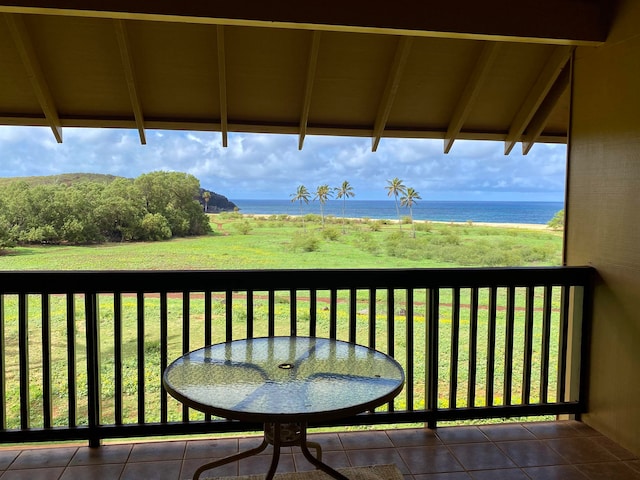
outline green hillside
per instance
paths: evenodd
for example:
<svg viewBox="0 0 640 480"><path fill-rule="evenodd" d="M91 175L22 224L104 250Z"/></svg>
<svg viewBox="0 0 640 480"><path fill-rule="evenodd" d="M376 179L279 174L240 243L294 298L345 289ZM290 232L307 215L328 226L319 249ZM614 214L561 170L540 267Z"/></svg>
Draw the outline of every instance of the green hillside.
<svg viewBox="0 0 640 480"><path fill-rule="evenodd" d="M83 173L65 173L65 174L42 176L12 177L0 178L0 188L16 182L23 181L32 186L54 184L71 184L83 182L88 182L109 183L118 178L123 178L117 176L105 174Z"/></svg>

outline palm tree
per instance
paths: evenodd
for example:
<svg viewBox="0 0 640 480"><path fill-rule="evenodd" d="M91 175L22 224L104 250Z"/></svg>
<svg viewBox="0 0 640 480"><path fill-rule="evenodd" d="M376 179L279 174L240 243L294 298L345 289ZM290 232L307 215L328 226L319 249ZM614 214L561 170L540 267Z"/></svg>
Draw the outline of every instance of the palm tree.
<svg viewBox="0 0 640 480"><path fill-rule="evenodd" d="M353 189L349 182L345 180L340 187L336 187L334 190L336 191L336 195L338 199L343 198L342 218L343 234L346 234L345 227L345 217L346 199L355 196Z"/></svg>
<svg viewBox="0 0 640 480"><path fill-rule="evenodd" d="M207 212L208 210L208 203L211 197L211 193L208 191L204 191L202 195L205 204L204 211Z"/></svg>
<svg viewBox="0 0 640 480"><path fill-rule="evenodd" d="M304 185L298 185L296 192L290 196L292 197L291 202L295 202L298 201L300 205L300 214L302 218L303 229L305 229L304 217L302 210L302 203L308 204L310 195L307 189Z"/></svg>
<svg viewBox="0 0 640 480"><path fill-rule="evenodd" d="M399 178L395 177L395 178L391 180L387 180L387 186L385 187L388 192L388 196L394 195L395 205L396 209L400 227L402 230L402 224L400 216L398 200L399 195L403 195L406 194L406 187L403 183Z"/></svg>
<svg viewBox="0 0 640 480"><path fill-rule="evenodd" d="M418 192L411 187L408 187L403 195L400 200L402 206L407 206L409 209L412 228L413 238L415 238L415 226L413 220L412 212L412 208L414 204L417 200L421 198Z"/></svg>
<svg viewBox="0 0 640 480"><path fill-rule="evenodd" d="M323 208L328 199L332 196L332 191L328 185L324 184L317 187L316 193L313 200L318 199L320 203L321 216L322 224L322 228L324 228L325 224Z"/></svg>

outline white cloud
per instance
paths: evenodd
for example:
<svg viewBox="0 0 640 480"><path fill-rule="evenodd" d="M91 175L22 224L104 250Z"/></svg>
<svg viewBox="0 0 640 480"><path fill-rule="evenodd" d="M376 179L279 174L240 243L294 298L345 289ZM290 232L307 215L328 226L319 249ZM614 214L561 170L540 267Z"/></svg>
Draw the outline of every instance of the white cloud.
<svg viewBox="0 0 640 480"><path fill-rule="evenodd" d="M529 199L562 200L565 180L566 150L564 145L536 145L526 157L514 150L508 157L504 155L502 142L456 141L448 155L444 154L442 140L382 139L376 153L371 152L371 138L320 137L306 137L303 151L298 151L298 138L293 135L229 134L227 148L222 147L221 134L214 132L147 131L147 145L141 145L137 131L106 129L63 129L64 144L57 144L49 128L0 127L0 176L23 176L78 172L104 173L132 177L155 170L185 171L199 178L202 186L234 199L249 198L287 198L301 183L313 192L317 186L326 183L333 187L349 180L359 199L385 199L387 180L397 177L420 192L423 199Z"/></svg>

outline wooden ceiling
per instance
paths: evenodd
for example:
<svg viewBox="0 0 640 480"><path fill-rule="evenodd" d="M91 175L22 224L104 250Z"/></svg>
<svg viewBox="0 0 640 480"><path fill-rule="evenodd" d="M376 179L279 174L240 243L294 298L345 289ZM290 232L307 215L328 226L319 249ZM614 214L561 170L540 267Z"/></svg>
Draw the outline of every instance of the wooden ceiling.
<svg viewBox="0 0 640 480"><path fill-rule="evenodd" d="M0 1L0 125L49 126L58 142L62 142L64 127L117 128L136 129L145 144L147 129L199 130L221 132L221 142L226 146L228 132L297 133L301 149L306 135L330 135L371 137L373 151L385 137L442 139L446 153L457 139L504 140L506 154L519 142L525 154L537 142L566 143L570 109L571 59L576 48L596 48L606 39L611 3L603 0L451 0L447 2L404 0L321 0L305 2L290 0L182 1L72 0Z"/></svg>

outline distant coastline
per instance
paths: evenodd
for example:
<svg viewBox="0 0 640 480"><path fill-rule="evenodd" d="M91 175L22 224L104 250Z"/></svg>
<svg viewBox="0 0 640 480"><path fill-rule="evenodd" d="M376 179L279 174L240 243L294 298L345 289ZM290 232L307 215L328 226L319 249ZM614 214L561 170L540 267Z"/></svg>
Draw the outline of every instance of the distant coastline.
<svg viewBox="0 0 640 480"><path fill-rule="evenodd" d="M546 225L556 213L564 208L563 202L468 201L430 201L422 200L413 206L413 216L414 220L441 222L468 222L492 224L531 225ZM344 216L350 218L362 218L398 220L394 200L365 200L347 199L343 205L343 200L329 200L324 206L324 215L342 217L342 210L344 205ZM265 200L233 199L241 214L282 215L320 214L320 205L318 201L311 201L307 204L293 203L289 200ZM409 210L405 207L400 207L400 217L409 216Z"/></svg>

